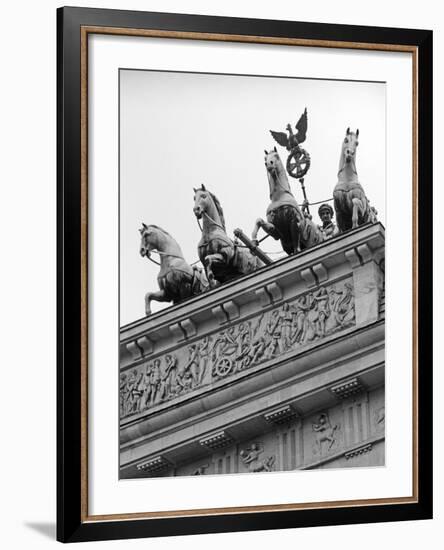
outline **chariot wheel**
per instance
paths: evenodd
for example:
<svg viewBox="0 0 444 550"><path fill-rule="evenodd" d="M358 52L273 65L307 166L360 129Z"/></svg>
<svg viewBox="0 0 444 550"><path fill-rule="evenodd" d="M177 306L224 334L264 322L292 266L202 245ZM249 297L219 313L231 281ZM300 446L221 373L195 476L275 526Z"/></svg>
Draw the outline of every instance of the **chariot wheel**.
<svg viewBox="0 0 444 550"><path fill-rule="evenodd" d="M287 171L290 176L297 179L304 177L310 167L311 161L310 157L307 151L299 147L291 152L287 160Z"/></svg>
<svg viewBox="0 0 444 550"><path fill-rule="evenodd" d="M222 357L220 358L219 358L215 366L215 370L217 375L221 377L223 377L227 375L231 371L233 367L233 363L231 359L227 357Z"/></svg>

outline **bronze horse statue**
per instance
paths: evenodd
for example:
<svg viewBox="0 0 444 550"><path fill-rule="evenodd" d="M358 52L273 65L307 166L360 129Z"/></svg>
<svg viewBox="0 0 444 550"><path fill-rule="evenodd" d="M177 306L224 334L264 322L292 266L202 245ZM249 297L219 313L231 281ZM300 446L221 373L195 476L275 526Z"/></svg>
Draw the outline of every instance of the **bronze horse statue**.
<svg viewBox="0 0 444 550"><path fill-rule="evenodd" d="M202 236L198 246L198 255L205 269L211 288L239 276L253 272L264 264L245 247L234 243L232 239L227 235L223 210L217 197L203 185L198 189L194 189L195 194L193 211L197 219L202 221Z"/></svg>
<svg viewBox="0 0 444 550"><path fill-rule="evenodd" d="M180 246L170 234L163 229L155 225L147 225L143 223L140 230L141 236L140 253L142 257L150 258L152 251L160 255L160 270L157 278L160 291L148 292L145 296L145 311L147 316L151 314L151 301L155 300L159 302L171 302L175 304L187 298L200 294L208 289L208 282L203 271L196 266L189 265L185 260Z"/></svg>
<svg viewBox="0 0 444 550"><path fill-rule="evenodd" d="M292 192L284 166L275 147L271 152L265 151L265 164L267 172L271 201L266 212L267 222L261 218L257 218L252 234L253 243L258 244L257 236L260 227L276 240L280 240L283 250L290 256L318 244L323 241L323 234L309 216L302 213Z"/></svg>
<svg viewBox="0 0 444 550"><path fill-rule="evenodd" d="M338 181L333 191L334 205L338 228L340 232L354 229L363 224L377 221L375 208L370 207L369 201L366 196L363 188L359 182L356 166L356 153L358 145L359 129L354 132L347 128L345 137L341 146L341 150L338 173Z"/></svg>

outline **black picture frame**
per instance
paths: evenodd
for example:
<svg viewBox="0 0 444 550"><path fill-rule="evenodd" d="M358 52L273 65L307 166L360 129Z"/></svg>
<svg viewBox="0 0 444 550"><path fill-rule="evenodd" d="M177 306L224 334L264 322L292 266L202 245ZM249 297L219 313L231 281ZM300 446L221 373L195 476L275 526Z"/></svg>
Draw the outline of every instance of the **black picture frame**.
<svg viewBox="0 0 444 550"><path fill-rule="evenodd" d="M432 31L424 30L324 24L131 11L65 7L57 10L57 129L58 137L57 160L58 196L57 209L58 294L57 447L57 540L64 542L84 541L273 529L346 524L427 519L432 517L432 195ZM417 279L416 283L417 313L416 325L418 362L416 403L417 419L414 434L417 438L418 488L415 502L377 504L347 507L262 511L247 513L210 513L180 517L154 517L147 519L112 519L88 517L84 501L87 474L82 467L82 443L85 437L85 420L82 416L86 398L81 382L81 366L87 343L82 324L82 310L85 299L81 273L87 271L87 265L82 262L82 150L82 136L81 55L82 27L111 27L123 29L146 29L187 33L202 33L350 43L396 46L402 45L415 48L417 59L417 173L418 185L417 208Z"/></svg>

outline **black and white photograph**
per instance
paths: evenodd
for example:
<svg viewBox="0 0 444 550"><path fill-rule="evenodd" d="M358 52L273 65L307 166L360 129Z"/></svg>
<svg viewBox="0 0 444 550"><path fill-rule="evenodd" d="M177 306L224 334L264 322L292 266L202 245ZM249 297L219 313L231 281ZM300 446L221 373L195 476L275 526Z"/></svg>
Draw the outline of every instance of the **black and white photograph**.
<svg viewBox="0 0 444 550"><path fill-rule="evenodd" d="M119 479L228 474L253 474L301 470L385 467L385 417L385 257L386 205L386 86L385 82L130 69L119 69L119 373Z"/></svg>
<svg viewBox="0 0 444 550"><path fill-rule="evenodd" d="M38 3L27 0L2 4L2 189L2 249L3 421L1 548L47 550L60 543L84 543L83 548L182 550L288 549L371 550L402 546L402 550L418 550L428 542L443 539L444 509L440 479L444 448L441 432L444 342L442 265L439 211L444 201L443 122L444 72L444 22L437 2L386 2L225 0L84 0L68 6L54 0Z"/></svg>

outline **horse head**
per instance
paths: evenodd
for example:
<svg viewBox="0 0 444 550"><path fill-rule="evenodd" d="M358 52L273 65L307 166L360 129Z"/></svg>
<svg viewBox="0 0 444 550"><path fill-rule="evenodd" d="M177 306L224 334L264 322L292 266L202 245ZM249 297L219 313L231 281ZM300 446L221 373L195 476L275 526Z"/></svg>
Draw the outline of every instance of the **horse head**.
<svg viewBox="0 0 444 550"><path fill-rule="evenodd" d="M200 188L193 188L194 194L195 192L194 199L194 204L193 211L197 219L202 219L203 213L207 211L210 207L211 199L210 194L205 187L203 183Z"/></svg>
<svg viewBox="0 0 444 550"><path fill-rule="evenodd" d="M165 241L169 236L171 240L171 238L167 232L159 227L153 224L149 225L142 223L142 227L139 231L141 235L141 242L139 252L142 257L149 257L152 250L164 250L165 246Z"/></svg>
<svg viewBox="0 0 444 550"><path fill-rule="evenodd" d="M265 149L265 166L269 175L275 180L278 180L284 174L285 176L285 170L277 150L275 146L274 149L269 152Z"/></svg>
<svg viewBox="0 0 444 550"><path fill-rule="evenodd" d="M213 193L206 189L203 183L200 188L193 188L195 194L193 211L197 219L201 219L204 216L222 227L225 231L225 223L223 211L219 201Z"/></svg>
<svg viewBox="0 0 444 550"><path fill-rule="evenodd" d="M342 166L345 162L348 164L355 160L357 147L359 144L358 138L359 136L359 129L356 130L356 132L351 132L349 127L347 128L345 137L342 144L341 154L342 162Z"/></svg>

